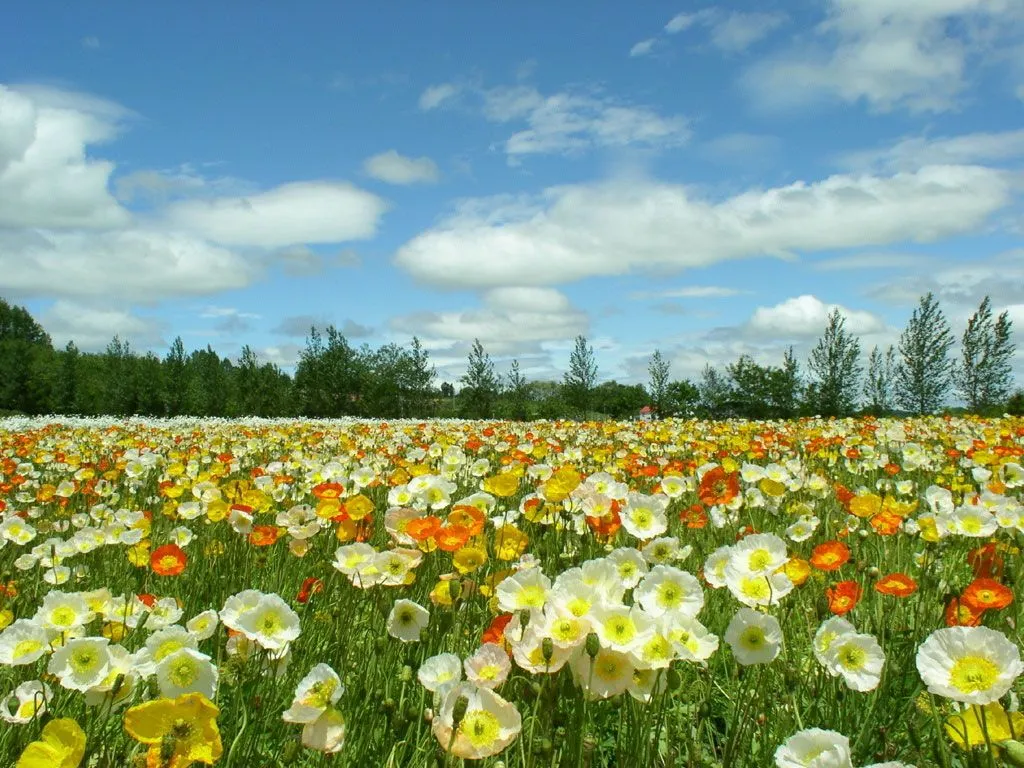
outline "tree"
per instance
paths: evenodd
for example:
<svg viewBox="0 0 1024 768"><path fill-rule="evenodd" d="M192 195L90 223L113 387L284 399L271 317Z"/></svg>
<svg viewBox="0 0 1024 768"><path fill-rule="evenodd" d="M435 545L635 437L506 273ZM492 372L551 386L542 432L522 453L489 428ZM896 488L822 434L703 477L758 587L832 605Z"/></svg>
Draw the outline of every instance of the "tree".
<svg viewBox="0 0 1024 768"><path fill-rule="evenodd" d="M666 387L664 397L664 408L661 415L678 416L692 416L700 403L700 389L688 380L684 379L670 382Z"/></svg>
<svg viewBox="0 0 1024 768"><path fill-rule="evenodd" d="M641 384L629 385L621 384L615 381L608 381L594 387L589 398L592 410L606 417L617 420L622 420L635 416L649 401L649 394Z"/></svg>
<svg viewBox="0 0 1024 768"><path fill-rule="evenodd" d="M54 356L50 337L24 307L10 305L0 298L0 409L32 414L44 413L52 409L52 400L54 384Z"/></svg>
<svg viewBox="0 0 1024 768"><path fill-rule="evenodd" d="M961 361L953 376L959 392L971 411L978 412L986 410L1003 403L1009 395L1012 383L1011 361L1015 348L1011 340L1012 323L1005 310L993 324L990 298L985 296L978 309L969 319L962 338Z"/></svg>
<svg viewBox="0 0 1024 768"><path fill-rule="evenodd" d="M875 415L884 415L890 412L893 406L893 380L896 368L895 351L890 344L883 355L877 346L873 347L869 357L864 392L867 408Z"/></svg>
<svg viewBox="0 0 1024 768"><path fill-rule="evenodd" d="M493 407L499 391L499 383L491 360L478 338L475 338L468 356L467 372L460 378L463 388L460 393L464 414L472 418L488 418L493 415Z"/></svg>
<svg viewBox="0 0 1024 768"><path fill-rule="evenodd" d="M800 408L802 392L802 385L798 363L792 346L789 346L784 354L782 367L774 377L772 385L772 398L777 410L777 415L782 418L794 418L798 413Z"/></svg>
<svg viewBox="0 0 1024 768"><path fill-rule="evenodd" d="M915 414L933 413L945 402L952 381L953 361L948 357L953 340L947 321L934 295L930 292L921 298L899 340L900 359L897 365L895 380L895 398L901 407Z"/></svg>
<svg viewBox="0 0 1024 768"><path fill-rule="evenodd" d="M733 392L728 379L708 362L702 371L701 379L698 385L700 396L700 409L704 415L714 418L720 417L727 407L727 402L732 396Z"/></svg>
<svg viewBox="0 0 1024 768"><path fill-rule="evenodd" d="M563 383L563 395L565 399L579 415L585 416L588 410L590 394L596 382L598 369L592 348L588 343L585 336L580 335L575 338L575 345L569 359L569 370L565 373Z"/></svg>
<svg viewBox="0 0 1024 768"><path fill-rule="evenodd" d="M854 411L858 395L862 371L859 340L845 330L845 318L837 308L829 314L824 333L811 352L809 366L812 375L813 399L808 404L815 413L824 416L844 416Z"/></svg>
<svg viewBox="0 0 1024 768"><path fill-rule="evenodd" d="M649 391L656 412L660 415L665 412L667 390L670 372L670 362L664 359L660 351L656 349L651 356L648 367L649 379Z"/></svg>
<svg viewBox="0 0 1024 768"><path fill-rule="evenodd" d="M524 420L528 417L527 406L527 381L521 372L518 360L513 359L508 373L506 377L505 399L507 411L504 415L515 420Z"/></svg>
<svg viewBox="0 0 1024 768"><path fill-rule="evenodd" d="M431 408L431 397L433 393L433 382L436 376L436 369L429 361L429 353L422 345L417 336L413 338L403 381L407 395L410 415L423 416L429 416Z"/></svg>

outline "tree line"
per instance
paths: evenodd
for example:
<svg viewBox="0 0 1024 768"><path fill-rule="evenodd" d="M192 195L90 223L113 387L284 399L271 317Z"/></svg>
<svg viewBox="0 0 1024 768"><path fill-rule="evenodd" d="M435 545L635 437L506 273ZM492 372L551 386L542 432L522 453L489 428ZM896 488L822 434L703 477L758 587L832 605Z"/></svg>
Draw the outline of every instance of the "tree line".
<svg viewBox="0 0 1024 768"><path fill-rule="evenodd" d="M600 381L595 351L585 336L577 336L562 380L527 380L516 359L502 376L478 338L468 353L466 373L456 382L439 381L428 351L415 336L409 345L353 346L336 327L311 328L293 375L259 358L251 347L244 346L237 360L221 357L211 346L187 352L179 336L164 356L137 352L116 335L102 353L81 352L72 341L56 350L48 334L26 309L0 300L0 414L49 414L237 417L256 416L415 418L445 417L522 419L591 418L633 419L645 408L656 416L770 419L809 415L832 416L936 413L957 398L967 411L985 414L1024 413L1024 392L1012 393L1013 327L1006 311L995 317L987 296L967 323L955 356L953 332L932 293L922 296L895 347L870 349L865 364L859 339L846 328L846 317L834 309L803 367L791 347L777 366L760 364L747 354L721 369L707 363L698 380L672 379L670 362L656 349L649 358L647 385Z"/></svg>

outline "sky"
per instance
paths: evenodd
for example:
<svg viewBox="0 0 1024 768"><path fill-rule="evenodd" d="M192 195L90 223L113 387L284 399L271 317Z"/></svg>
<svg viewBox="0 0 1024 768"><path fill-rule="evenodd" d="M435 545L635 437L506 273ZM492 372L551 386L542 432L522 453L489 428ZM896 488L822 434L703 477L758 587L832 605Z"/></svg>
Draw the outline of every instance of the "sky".
<svg viewBox="0 0 1024 768"><path fill-rule="evenodd" d="M560 378L577 334L594 345L601 380L645 382L650 353L660 348L675 378L697 378L705 363L724 366L743 354L776 365L791 344L802 362L838 306L864 350L895 343L920 295L934 291L957 337L985 294L1024 331L1024 0L742 0L716 5L565 0L510 3L59 3L40 0L9 11L0 31L0 297L28 308L58 344L101 351L116 333L138 351L164 353L179 334L187 349L211 347L234 358L247 343L264 359L292 369L311 326L335 325L355 345L422 340L444 381L458 380L475 337L504 372L514 357L529 378ZM1016 379L1024 384L1023 351L1015 359Z"/></svg>

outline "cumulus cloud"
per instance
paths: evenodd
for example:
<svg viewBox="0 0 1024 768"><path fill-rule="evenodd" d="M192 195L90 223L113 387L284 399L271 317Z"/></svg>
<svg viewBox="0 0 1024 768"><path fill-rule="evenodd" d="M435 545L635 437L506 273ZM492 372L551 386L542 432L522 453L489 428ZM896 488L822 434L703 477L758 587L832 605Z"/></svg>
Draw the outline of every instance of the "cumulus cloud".
<svg viewBox="0 0 1024 768"><path fill-rule="evenodd" d="M529 287L507 287L484 292L482 308L458 311L413 313L392 318L390 322L391 331L418 336L436 347L449 348L456 344L465 344L478 338L491 355L508 355L539 351L540 343L568 339L587 331L589 321L585 312L574 307L565 295L554 289Z"/></svg>
<svg viewBox="0 0 1024 768"><path fill-rule="evenodd" d="M164 170L145 169L118 176L114 181L114 188L117 198L125 203L138 202L149 202L155 204L162 204L171 199L186 197L213 197L231 195L252 194L259 190L251 183L231 176L211 177L203 175L189 162L172 169Z"/></svg>
<svg viewBox="0 0 1024 768"><path fill-rule="evenodd" d="M817 40L811 44L801 43L752 67L744 78L749 94L763 106L787 108L830 97L848 103L863 101L872 110L884 113L900 107L915 112L938 112L952 108L967 81L966 69L969 58L995 46L1002 28L1013 26L1020 18L1020 3L979 0L937 0L933 2L891 2L887 0L836 0L828 4L827 18L816 28Z"/></svg>
<svg viewBox="0 0 1024 768"><path fill-rule="evenodd" d="M115 335L128 342L137 350L164 345L163 333L167 330L163 323L155 319L138 316L126 310L66 300L58 300L39 317L40 322L50 335L56 347L63 347L71 340L81 351L94 352L103 351Z"/></svg>
<svg viewBox="0 0 1024 768"><path fill-rule="evenodd" d="M700 198L694 191L682 185L636 180L554 187L533 198L468 201L445 221L413 238L398 250L394 261L419 281L450 288L486 288L513 285L539 286L648 270L669 272L731 260L761 256L788 257L795 253L881 245L906 241L925 242L973 230L1011 200L1011 186L1004 172L975 166L935 166L891 176L836 175L814 183L798 182L782 187L752 190L718 202Z"/></svg>
<svg viewBox="0 0 1024 768"><path fill-rule="evenodd" d="M365 172L372 177L390 184L401 185L436 182L440 176L436 163L428 157L412 158L401 155L395 150L390 150L370 157L366 160L363 167Z"/></svg>
<svg viewBox="0 0 1024 768"><path fill-rule="evenodd" d="M87 152L87 147L112 139L131 113L109 102L89 96L63 94L52 89L38 88L13 89L0 85L0 227L53 228L105 228L125 226L131 218L110 193L107 185L115 164L91 158Z"/></svg>
<svg viewBox="0 0 1024 768"><path fill-rule="evenodd" d="M244 197L227 197L202 200L189 200L172 203L166 210L166 219L177 228L192 232L222 244L276 248L300 243L332 243L372 237L387 206L382 199L351 184L342 182L310 181L288 183L264 192Z"/></svg>
<svg viewBox="0 0 1024 768"><path fill-rule="evenodd" d="M459 94L461 89L457 85L450 83L445 83L431 86L424 90L419 99L419 108L425 111L429 111L440 107L443 103L452 99Z"/></svg>
<svg viewBox="0 0 1024 768"><path fill-rule="evenodd" d="M651 53L654 47L656 41L653 37L639 42L632 46L629 53L630 57L638 57L645 56Z"/></svg>
<svg viewBox="0 0 1024 768"><path fill-rule="evenodd" d="M0 231L0 292L9 297L27 298L44 297L103 297L109 300L154 302L177 296L206 295L247 286L259 275L257 269L234 252L190 236L168 232L134 229L97 232Z"/></svg>
<svg viewBox="0 0 1024 768"><path fill-rule="evenodd" d="M858 169L879 169L891 171L912 170L928 165L946 164L959 165L990 163L999 163L1024 157L1024 129L998 132L979 132L957 136L935 137L909 137L901 140L895 144L878 150L866 150L848 153L840 157L840 162L845 166Z"/></svg>
<svg viewBox="0 0 1024 768"><path fill-rule="evenodd" d="M804 337L819 337L826 327L828 315L837 309L846 319L845 326L847 331L855 335L883 332L886 325L881 318L870 312L850 309L837 304L827 304L813 295L802 295L784 301L773 306L757 308L747 322L734 332L730 330L727 334L751 338L782 340Z"/></svg>

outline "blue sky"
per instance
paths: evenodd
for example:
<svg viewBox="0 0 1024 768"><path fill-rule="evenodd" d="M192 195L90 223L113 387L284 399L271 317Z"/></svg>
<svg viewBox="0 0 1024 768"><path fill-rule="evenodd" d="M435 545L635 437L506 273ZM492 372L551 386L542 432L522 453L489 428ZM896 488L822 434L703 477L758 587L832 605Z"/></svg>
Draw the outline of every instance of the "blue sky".
<svg viewBox="0 0 1024 768"><path fill-rule="evenodd" d="M0 30L0 296L28 306L58 342L101 350L114 334L163 355L174 337L236 357L243 343L286 368L293 365L310 324L334 323L357 345L422 338L445 380L460 375L471 340L479 337L501 370L515 356L531 378L560 377L574 336L586 333L597 349L601 378L644 382L648 355L657 347L672 361L674 377L696 377L706 361L723 365L744 354L775 364L790 344L804 360L832 307L840 307L865 348L894 343L920 293L936 292L958 337L968 316L987 293L1024 328L1024 220L1020 207L1024 136L1024 0L786 1L708 5L609 2L360 4L325 3L24 4Z"/></svg>

